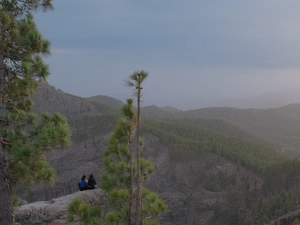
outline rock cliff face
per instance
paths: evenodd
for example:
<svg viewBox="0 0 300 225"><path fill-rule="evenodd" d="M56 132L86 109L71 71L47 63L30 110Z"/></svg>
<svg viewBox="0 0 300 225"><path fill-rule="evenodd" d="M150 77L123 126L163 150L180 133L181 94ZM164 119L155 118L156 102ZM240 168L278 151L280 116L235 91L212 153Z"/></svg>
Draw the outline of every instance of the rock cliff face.
<svg viewBox="0 0 300 225"><path fill-rule="evenodd" d="M71 194L57 198L52 199L48 201L41 201L29 204L23 205L19 207L15 214L15 218L17 225L37 224L46 225L50 225L67 224L67 208L71 201L75 198L79 198L88 203L92 205L103 205L107 199L105 195L101 189L93 189L95 190L81 191L83 192L78 191L72 194ZM75 221L73 224L80 224Z"/></svg>

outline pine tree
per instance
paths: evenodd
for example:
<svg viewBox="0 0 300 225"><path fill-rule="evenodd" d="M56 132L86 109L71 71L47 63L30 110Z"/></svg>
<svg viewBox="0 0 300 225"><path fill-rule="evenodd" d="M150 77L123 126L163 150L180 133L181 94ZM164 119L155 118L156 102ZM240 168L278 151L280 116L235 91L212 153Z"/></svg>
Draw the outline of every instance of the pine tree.
<svg viewBox="0 0 300 225"><path fill-rule="evenodd" d="M40 119L32 112L32 99L34 94L38 87L40 82L45 80L49 74L49 67L42 61L42 56L46 56L50 54L50 42L43 37L36 26L32 13L40 9L46 11L53 8L50 0L2 0L0 3L0 135L1 139L0 150L0 187L1 191L0 200L0 224L13 224L14 222L12 211L11 192L11 187L18 184L29 186L35 182L42 182L53 183L54 170L49 165L44 157L44 153L58 146L67 147L70 143L70 134L66 118L57 113L52 116L45 113Z"/></svg>
<svg viewBox="0 0 300 225"><path fill-rule="evenodd" d="M220 214L220 204L218 200L215 202L213 213L215 214L213 214L216 219Z"/></svg>
<svg viewBox="0 0 300 225"><path fill-rule="evenodd" d="M135 212L132 207L132 203L137 197L137 189L134 185L137 178L137 166L136 162L133 162L133 152L132 141L136 127L136 118L133 106L133 100L129 99L122 109L122 114L117 126L109 139L109 145L104 154L105 158L104 161L105 171L102 176L101 187L108 193L110 210L106 216L106 223L111 224L136 224L136 217L134 217ZM158 195L145 188L141 189L141 199L144 201L140 208L140 214L139 219L142 224L159 224L155 217L166 210L167 206L163 201L158 198ZM143 158L140 158L140 170L141 174L140 178L141 182L147 180L154 171L155 169L151 162ZM139 146L142 147L143 142L140 139Z"/></svg>
<svg viewBox="0 0 300 225"><path fill-rule="evenodd" d="M108 193L112 210L106 217L108 223L111 224L122 221L124 224L126 220L128 224L132 224L132 203L134 198L133 193L134 178L133 157L132 139L135 131L136 123L135 115L133 107L133 100L128 98L127 103L121 110L122 116L119 120L118 124L110 138L108 148L104 154L104 165L106 170L102 176L102 188Z"/></svg>
<svg viewBox="0 0 300 225"><path fill-rule="evenodd" d="M68 214L67 218L68 222L80 221L82 224L87 225L99 225L101 224L102 216L102 212L103 210L101 206L92 206L88 203L84 203L81 199L77 198L74 198L68 207Z"/></svg>
<svg viewBox="0 0 300 225"><path fill-rule="evenodd" d="M142 84L144 80L148 77L148 73L142 70L143 71L137 71L132 74L127 82L128 87L133 87L137 90L136 94L137 98L137 135L136 133L137 141L137 149L136 153L137 169L137 188L136 209L136 225L139 225L139 220L141 205L141 199L142 195L141 190L142 192L141 179L140 158L141 149L140 140L140 121L141 115L140 117L141 111L141 107L140 102L141 104L142 90Z"/></svg>

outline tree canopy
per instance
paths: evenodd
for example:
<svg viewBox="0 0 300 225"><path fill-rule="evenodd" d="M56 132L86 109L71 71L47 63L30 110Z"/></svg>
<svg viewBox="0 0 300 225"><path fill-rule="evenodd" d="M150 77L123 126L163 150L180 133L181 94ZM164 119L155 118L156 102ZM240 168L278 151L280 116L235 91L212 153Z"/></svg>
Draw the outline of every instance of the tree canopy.
<svg viewBox="0 0 300 225"><path fill-rule="evenodd" d="M1 208L0 219L0 224L13 224L11 201L11 186L21 184L29 187L32 183L41 182L53 183L55 171L48 165L43 153L59 146L65 148L70 145L70 132L66 118L57 112L54 115L44 114L40 117L36 115L32 112L33 100L34 95L41 82L45 81L50 73L48 65L44 63L42 57L50 55L50 41L44 38L38 29L34 20L33 13L39 10L47 11L53 9L52 0L2 0L0 3L0 108L0 130L1 140L9 140L10 145L5 145L0 150L0 180L2 191L0 201Z"/></svg>

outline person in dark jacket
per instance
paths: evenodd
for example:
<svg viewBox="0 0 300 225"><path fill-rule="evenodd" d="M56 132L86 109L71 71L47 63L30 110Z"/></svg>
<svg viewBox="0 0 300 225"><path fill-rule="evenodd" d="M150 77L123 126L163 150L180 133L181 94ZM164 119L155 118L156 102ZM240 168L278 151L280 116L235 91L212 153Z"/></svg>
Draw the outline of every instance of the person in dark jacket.
<svg viewBox="0 0 300 225"><path fill-rule="evenodd" d="M86 179L86 175L83 175L79 183L78 184L80 191L87 190L88 188L87 180Z"/></svg>
<svg viewBox="0 0 300 225"><path fill-rule="evenodd" d="M94 178L93 174L90 174L88 181L87 188L89 189L93 189L97 187L97 184Z"/></svg>

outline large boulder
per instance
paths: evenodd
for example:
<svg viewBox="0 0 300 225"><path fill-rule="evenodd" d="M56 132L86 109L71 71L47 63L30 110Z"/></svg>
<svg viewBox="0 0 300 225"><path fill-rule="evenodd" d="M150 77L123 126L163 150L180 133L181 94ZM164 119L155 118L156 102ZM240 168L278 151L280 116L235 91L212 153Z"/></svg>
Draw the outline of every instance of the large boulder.
<svg viewBox="0 0 300 225"><path fill-rule="evenodd" d="M55 198L49 201L42 201L36 202L29 204L23 205L18 208L15 214L15 220L18 225L37 224L50 225L66 224L67 218L67 211L69 203L75 198L79 198L83 200L83 201L92 205L103 205L107 199L105 193L100 189L93 189L95 190L82 191L82 192L78 191L78 192L57 198Z"/></svg>

